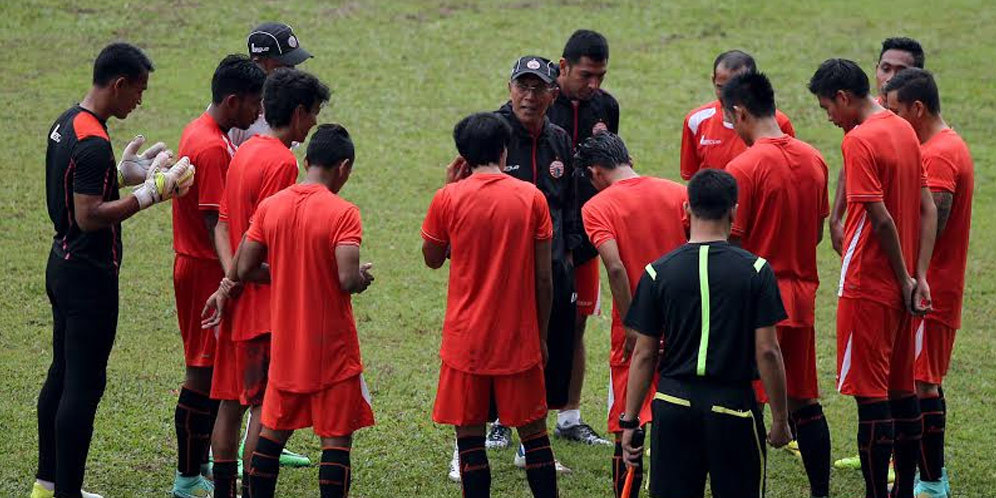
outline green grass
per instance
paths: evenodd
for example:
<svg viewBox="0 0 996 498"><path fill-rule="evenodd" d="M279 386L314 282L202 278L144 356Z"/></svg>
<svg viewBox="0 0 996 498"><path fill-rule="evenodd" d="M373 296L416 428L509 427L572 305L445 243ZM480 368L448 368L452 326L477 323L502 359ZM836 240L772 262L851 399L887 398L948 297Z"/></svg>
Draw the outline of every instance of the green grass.
<svg viewBox="0 0 996 498"><path fill-rule="evenodd" d="M335 101L320 119L345 123L357 141L357 164L343 195L360 206L365 224L364 259L375 262L377 282L354 303L378 425L355 437L353 496L459 496L459 488L444 479L452 443L451 428L434 425L430 416L439 364L437 353L445 296L445 271L432 272L421 266L419 226L430 196L443 182L443 166L454 154L449 132L454 122L469 112L495 108L506 99L505 79L513 58L529 52L556 57L573 28L590 27L604 32L613 47L607 87L622 104L621 130L642 172L677 179L680 124L686 111L714 97L708 79L713 56L735 46L751 51L775 84L781 109L792 118L799 136L822 150L835 174L840 165L840 131L830 124L804 86L815 67L828 56L850 57L871 72L882 38L901 33L917 37L927 49L927 66L937 73L946 117L971 145L977 166L975 211L963 324L946 388L950 407L948 463L956 496L996 496L993 450L996 342L989 336L996 308L993 162L996 158L996 100L992 57L996 50L996 8L989 2L961 0L943 2L745 2L525 1L513 3L455 1L253 2L148 1L127 3L93 0L81 7L72 2L29 0L0 6L0 104L7 117L0 136L6 145L0 167L0 271L0 428L0 496L26 496L35 470L36 446L35 401L51 356L50 310L44 292L43 271L52 234L44 203L44 152L46 131L55 117L85 94L93 58L104 43L121 38L142 45L158 65L142 107L126 121L110 121L116 151L136 132L175 146L183 126L205 109L212 70L225 53L245 51L244 36L254 23L275 18L291 23L315 58L302 66L330 84ZM183 365L172 294L169 208L159 205L125 223L121 311L117 343L110 360L108 389L100 408L89 461L86 487L109 496L164 496L171 482L175 457L172 414ZM834 287L840 264L826 243L820 249L821 279L817 319L820 382L833 436L834 458L854 454L855 411L853 401L834 393ZM555 452L575 472L559 482L564 497L607 496L610 449L555 444ZM587 419L604 428L609 317L607 313L588 325L589 368L582 407ZM769 497L799 497L808 492L801 464L783 452L772 453L769 468ZM492 454L495 496L528 496L524 474L511 467L512 451ZM316 470L284 469L278 486L283 496L316 495ZM863 488L858 472L833 472L834 496L858 496ZM302 430L289 445L317 458L317 438Z"/></svg>

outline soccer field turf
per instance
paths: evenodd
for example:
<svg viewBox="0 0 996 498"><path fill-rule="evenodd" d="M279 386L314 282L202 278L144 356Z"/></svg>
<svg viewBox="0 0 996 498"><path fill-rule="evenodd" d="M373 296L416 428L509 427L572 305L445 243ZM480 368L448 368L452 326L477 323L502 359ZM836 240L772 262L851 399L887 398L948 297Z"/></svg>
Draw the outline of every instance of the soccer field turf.
<svg viewBox="0 0 996 498"><path fill-rule="evenodd" d="M937 75L945 118L971 146L976 166L976 189L964 317L946 387L949 410L947 463L956 496L996 497L996 416L996 341L989 335L996 302L992 163L996 157L996 72L996 7L992 2L963 0L940 2L700 2L560 1L479 2L461 1L239 2L155 1L135 2L30 0L1 6L0 103L8 119L1 133L5 156L0 162L0 248L3 275L0 286L0 496L28 496L35 469L37 450L35 403L51 357L51 314L44 290L44 269L53 231L44 203L44 157L47 128L64 109L81 99L88 87L93 58L103 45L119 38L142 46L157 65L142 105L127 121L109 121L116 153L137 132L175 147L183 126L202 112L210 98L210 76L223 54L245 51L245 36L251 26L266 19L288 22L314 57L300 68L318 75L334 92L319 121L345 123L356 142L357 162L343 196L361 207L364 225L363 261L374 261L375 284L353 301L377 425L355 436L353 496L460 496L459 487L445 479L452 448L452 430L430 421L439 364L437 352L445 299L446 271L431 272L421 264L419 225L432 194L443 182L443 167L453 156L452 125L471 111L495 109L507 99L507 73L516 56L534 53L556 59L572 30L583 27L603 32L611 44L611 63L604 87L617 97L622 109L620 130L642 173L677 179L680 126L687 110L714 98L709 79L712 59L723 50L737 47L751 52L774 83L779 108L792 118L798 136L823 151L834 179L840 166L840 130L830 124L804 85L819 63L829 57L851 57L871 75L882 38L901 34L919 39L927 52L926 66ZM125 222L120 322L89 458L86 487L109 497L164 496L170 488L175 464L173 411L184 369L173 299L170 207L156 206ZM821 279L817 310L818 368L836 458L856 454L854 402L834 392L835 352L834 317L839 261L827 241L818 249ZM608 496L610 447L586 447L554 441L555 454L575 472L559 480L564 497ZM582 410L587 420L604 433L609 316L608 310L587 326L588 366ZM809 496L802 463L785 452L769 453L768 497ZM490 453L495 496L529 496L524 473L512 467L512 450ZM317 469L282 469L278 491L281 496L316 496ZM859 471L833 471L833 496L858 496L863 488ZM309 431L300 431L288 446L318 459L318 441ZM603 303L610 300L603 275Z"/></svg>

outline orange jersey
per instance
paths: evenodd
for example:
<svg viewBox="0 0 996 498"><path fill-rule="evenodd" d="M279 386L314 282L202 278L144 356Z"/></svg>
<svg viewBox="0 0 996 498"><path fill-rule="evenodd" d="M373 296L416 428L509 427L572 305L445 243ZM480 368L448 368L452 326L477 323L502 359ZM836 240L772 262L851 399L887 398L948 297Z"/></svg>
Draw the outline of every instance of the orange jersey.
<svg viewBox="0 0 996 498"><path fill-rule="evenodd" d="M205 225L203 216L204 212L218 212L224 190L225 179L235 148L213 118L206 112L185 127L179 142L178 157L188 156L197 171L195 181L187 195L172 199L174 249L176 253L196 258L218 260L212 241L213 234L209 233Z"/></svg>
<svg viewBox="0 0 996 498"><path fill-rule="evenodd" d="M841 146L846 179L847 209L844 232L842 264L838 296L870 300L894 307L903 308L903 297L889 260L872 228L865 209L867 203L883 202L895 223L904 261L910 274L914 273L915 260L918 247L920 215L920 189L926 185L925 170L921 161L919 143L915 132L907 122L890 111L886 110L872 115L845 135Z"/></svg>
<svg viewBox="0 0 996 498"><path fill-rule="evenodd" d="M779 325L790 327L813 327L816 293L819 283L816 256L816 250L824 220L829 215L828 192L828 171L825 161L815 148L793 137L784 135L777 138L762 138L728 164L726 170L736 178L739 194L737 214L732 227L732 235L740 238L743 248L768 260L777 277L781 295L788 318Z"/></svg>
<svg viewBox="0 0 996 498"><path fill-rule="evenodd" d="M746 150L747 146L734 130L732 124L725 122L720 101L716 100L690 111L684 121L681 145L680 164L681 176L688 181L699 169L724 169L731 160ZM776 119L783 132L791 136L795 135L794 129L788 117L780 111L776 111Z"/></svg>
<svg viewBox="0 0 996 498"><path fill-rule="evenodd" d="M542 362L535 295L535 241L551 239L554 233L546 199L534 185L504 174L473 174L467 179L447 185L435 193L422 227L422 237L433 243L449 246L451 255L447 303L440 354L443 362L456 370L479 375L506 375L526 371Z"/></svg>
<svg viewBox="0 0 996 498"><path fill-rule="evenodd" d="M620 258L629 278L630 292L634 292L647 265L686 242L684 202L688 199L686 189L683 185L667 180L652 177L636 177L616 182L596 195L582 207L583 222L588 236L597 249L609 240L616 240ZM625 330L617 306L614 302L612 316L610 365L616 366L628 364L624 357Z"/></svg>
<svg viewBox="0 0 996 498"><path fill-rule="evenodd" d="M974 183L974 169L972 157L966 144L954 130L944 129L921 146L922 159L926 169L928 187L934 192L947 192L953 195L953 201L945 228L937 239L928 272L928 282L931 288L933 310L928 317L954 329L960 328L962 304L971 218Z"/></svg>
<svg viewBox="0 0 996 498"><path fill-rule="evenodd" d="M362 234L360 215L357 207L339 197L320 184L293 185L261 202L254 216L247 238L266 246L271 278L271 357L269 381L272 386L282 391L305 393L318 391L363 372L350 295L340 288L335 250L337 246L360 246Z"/></svg>
<svg viewBox="0 0 996 498"><path fill-rule="evenodd" d="M228 222L229 240L234 253L250 225L250 220L260 202L270 196L295 183L298 171L296 159L290 149L277 139L268 135L256 135L239 147L230 164L218 219ZM270 331L270 290L268 285L246 284L242 294L233 301L232 320L232 341L244 341Z"/></svg>

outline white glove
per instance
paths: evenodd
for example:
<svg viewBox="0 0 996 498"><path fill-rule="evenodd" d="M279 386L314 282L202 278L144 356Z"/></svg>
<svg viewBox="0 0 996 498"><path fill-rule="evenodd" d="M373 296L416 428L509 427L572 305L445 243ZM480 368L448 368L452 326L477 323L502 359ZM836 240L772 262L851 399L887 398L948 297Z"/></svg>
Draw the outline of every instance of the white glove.
<svg viewBox="0 0 996 498"><path fill-rule="evenodd" d="M122 153L121 160L118 165L118 182L119 186L132 186L140 184L145 181L149 167L157 155L166 149L166 145L162 142L158 142L153 145L140 154L138 154L138 150L146 141L145 136L139 135L127 144Z"/></svg>
<svg viewBox="0 0 996 498"><path fill-rule="evenodd" d="M186 156L182 158L174 164L170 165L173 154L169 151L163 151L157 155L150 167L146 180L133 191L141 209L146 208L157 202L184 195L188 192L194 181L195 169Z"/></svg>

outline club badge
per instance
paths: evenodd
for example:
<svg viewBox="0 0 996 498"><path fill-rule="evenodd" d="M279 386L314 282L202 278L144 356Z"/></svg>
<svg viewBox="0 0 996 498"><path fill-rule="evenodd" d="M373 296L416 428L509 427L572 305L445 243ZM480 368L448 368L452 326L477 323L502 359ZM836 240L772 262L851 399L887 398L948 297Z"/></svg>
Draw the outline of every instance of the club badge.
<svg viewBox="0 0 996 498"><path fill-rule="evenodd" d="M287 41L288 46L292 48L297 48L298 44L298 42L295 36L290 36Z"/></svg>
<svg viewBox="0 0 996 498"><path fill-rule="evenodd" d="M535 59L532 59L526 63L527 68L532 69L530 70L535 70L539 69L541 65L539 61Z"/></svg>
<svg viewBox="0 0 996 498"><path fill-rule="evenodd" d="M556 160L551 163L549 168L550 174L553 178L561 178L564 174L565 168L563 162Z"/></svg>

